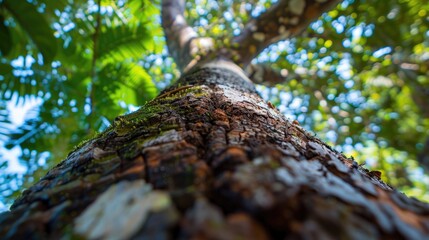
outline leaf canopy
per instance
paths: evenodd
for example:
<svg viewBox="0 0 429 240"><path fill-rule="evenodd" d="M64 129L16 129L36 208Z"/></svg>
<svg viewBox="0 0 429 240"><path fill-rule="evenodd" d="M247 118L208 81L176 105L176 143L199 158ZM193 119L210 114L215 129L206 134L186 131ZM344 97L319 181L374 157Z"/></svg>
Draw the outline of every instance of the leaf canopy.
<svg viewBox="0 0 429 240"><path fill-rule="evenodd" d="M1 6L9 12L13 17L14 21L18 23L21 28L26 32L28 36L32 41L43 56L46 63L50 63L54 58L56 54L57 50L57 39L54 37L53 30L44 16L41 12L38 12L36 6L26 1L4 0ZM11 36L10 36L8 27L5 25L3 20L3 26L6 31L2 31L6 40L3 44L10 44L5 46L5 49L11 49L13 46L10 40ZM6 51L4 54L6 55Z"/></svg>

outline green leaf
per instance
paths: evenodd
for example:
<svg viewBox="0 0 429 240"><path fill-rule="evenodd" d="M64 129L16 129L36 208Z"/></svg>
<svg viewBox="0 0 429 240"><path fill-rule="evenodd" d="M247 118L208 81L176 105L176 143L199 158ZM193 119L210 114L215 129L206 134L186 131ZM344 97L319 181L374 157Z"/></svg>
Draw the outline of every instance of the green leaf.
<svg viewBox="0 0 429 240"><path fill-rule="evenodd" d="M104 68L101 74L101 78L103 78L103 82L106 88L108 86L106 82L113 82L116 87L112 89L110 93L106 93L111 97L113 102L122 101L128 104L141 105L155 97L157 93L157 89L150 76L145 69L138 65L134 63L122 63L114 67L110 64ZM110 76L112 71L116 71L117 74L114 76Z"/></svg>
<svg viewBox="0 0 429 240"><path fill-rule="evenodd" d="M3 141L7 140L9 134L11 130L14 126L11 123L8 116L10 114L6 106L6 103L4 102L0 102L0 140Z"/></svg>
<svg viewBox="0 0 429 240"><path fill-rule="evenodd" d="M0 63L0 73L1 75L5 75L7 73L11 73L13 69L11 65L9 64Z"/></svg>
<svg viewBox="0 0 429 240"><path fill-rule="evenodd" d="M12 41L9 28L6 25L4 20L5 20L4 16L2 15L0 15L0 40L1 38L0 45L0 50L2 54L3 55L7 55L10 51L12 47Z"/></svg>
<svg viewBox="0 0 429 240"><path fill-rule="evenodd" d="M145 69L140 66L136 64L132 64L130 68L130 73L128 79L133 85L134 86L133 91L134 89L137 104L140 105L144 104L147 101L152 99L156 96L157 92L156 86L155 85L151 79L150 75L147 73Z"/></svg>
<svg viewBox="0 0 429 240"><path fill-rule="evenodd" d="M56 54L57 50L57 41L52 30L49 25L43 14L38 12L35 5L31 4L26 1L6 0L3 3L6 9L12 14L14 18L29 36L33 42L37 47L42 54L45 62L51 62Z"/></svg>
<svg viewBox="0 0 429 240"><path fill-rule="evenodd" d="M144 26L140 24L141 25L124 25L118 26L114 28L108 28L100 34L99 45L99 49L100 57L103 61L108 60L121 61L131 57L136 58L140 58L148 50L152 50L154 44L150 33Z"/></svg>

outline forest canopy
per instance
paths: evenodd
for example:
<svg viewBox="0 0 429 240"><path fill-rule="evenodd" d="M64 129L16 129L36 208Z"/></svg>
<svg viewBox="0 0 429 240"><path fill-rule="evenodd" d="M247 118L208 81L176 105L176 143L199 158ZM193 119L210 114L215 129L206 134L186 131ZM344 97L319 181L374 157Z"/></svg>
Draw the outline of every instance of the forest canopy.
<svg viewBox="0 0 429 240"><path fill-rule="evenodd" d="M45 174L48 169L57 164L76 146L110 126L117 116L134 110L145 103L180 76L177 66L168 54L161 26L159 1L139 0L112 1L108 0L87 1L49 0L0 0L0 202L0 209L5 210L19 193ZM429 202L429 100L429 2L422 0L373 0L363 1L345 0L313 22L297 36L277 43L262 51L246 70L253 79L258 80L258 69L269 69L273 73L257 86L259 93L289 118L297 122L340 151L372 169L380 170L382 179L410 195ZM194 30L202 36L212 37L217 48L231 44L228 39L238 35L248 21L266 11L275 1L223 1L201 0L187 1L186 16Z"/></svg>

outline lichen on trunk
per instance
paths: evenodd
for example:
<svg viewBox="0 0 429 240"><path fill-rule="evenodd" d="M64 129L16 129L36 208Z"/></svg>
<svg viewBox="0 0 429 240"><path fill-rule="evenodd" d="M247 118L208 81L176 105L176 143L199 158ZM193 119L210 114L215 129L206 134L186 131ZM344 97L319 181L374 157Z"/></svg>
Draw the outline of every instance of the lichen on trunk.
<svg viewBox="0 0 429 240"><path fill-rule="evenodd" d="M429 209L428 205L406 197L381 181L378 177L331 148L298 125L289 121L270 104L264 102L238 67L226 62L210 62L187 73L173 85L134 113L118 117L110 128L71 153L67 158L17 199L9 212L0 215L1 234L6 239L26 238L45 239L82 237L91 239L115 237L121 239L151 238L244 239L294 238L384 239L395 238L424 239L429 232ZM125 226L120 234L105 226Z"/></svg>

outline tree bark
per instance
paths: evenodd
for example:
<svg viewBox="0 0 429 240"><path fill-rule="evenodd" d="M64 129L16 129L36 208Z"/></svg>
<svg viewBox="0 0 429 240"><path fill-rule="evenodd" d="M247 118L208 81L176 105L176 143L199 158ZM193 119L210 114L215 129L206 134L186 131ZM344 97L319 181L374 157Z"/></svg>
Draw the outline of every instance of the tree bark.
<svg viewBox="0 0 429 240"><path fill-rule="evenodd" d="M179 81L136 112L117 118L113 126L98 136L82 145L15 201L10 211L0 215L0 235L4 239L69 239L74 238L105 239L297 239L424 239L429 237L429 205L409 198L379 180L379 172L370 172L331 148L298 125L289 121L270 104L263 101L255 91L254 87L239 68L230 62L215 61L188 72Z"/></svg>

